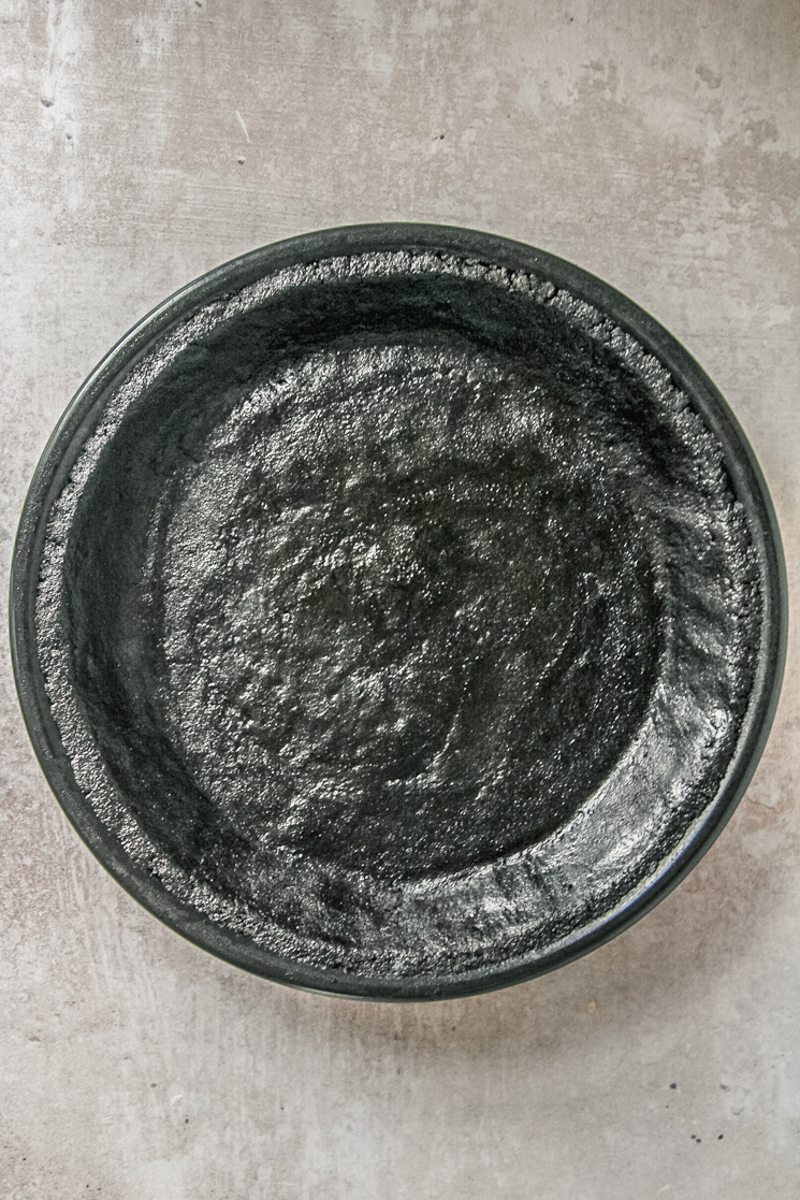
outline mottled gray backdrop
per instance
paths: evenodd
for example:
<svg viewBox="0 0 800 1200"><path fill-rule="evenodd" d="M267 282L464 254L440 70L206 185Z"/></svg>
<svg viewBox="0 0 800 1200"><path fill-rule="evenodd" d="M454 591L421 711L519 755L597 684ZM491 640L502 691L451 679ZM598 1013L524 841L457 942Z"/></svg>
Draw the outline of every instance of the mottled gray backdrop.
<svg viewBox="0 0 800 1200"><path fill-rule="evenodd" d="M658 316L704 364L732 403L758 453L776 501L793 585L800 561L798 196L800 192L800 11L793 0L495 0L0 0L0 537L5 571L24 488L52 426L84 374L136 318L185 281L252 246L315 227L392 217L473 225L536 243L607 278ZM0 1200L252 1200L452 1199L647 1200L651 1197L794 1200L800 1177L800 883L798 643L792 632L783 700L764 760L732 824L687 882L638 926L588 958L541 981L483 998L425 1007L370 1006L293 993L239 973L179 940L129 900L77 842L44 784L21 726L4 649L0 704Z"/></svg>

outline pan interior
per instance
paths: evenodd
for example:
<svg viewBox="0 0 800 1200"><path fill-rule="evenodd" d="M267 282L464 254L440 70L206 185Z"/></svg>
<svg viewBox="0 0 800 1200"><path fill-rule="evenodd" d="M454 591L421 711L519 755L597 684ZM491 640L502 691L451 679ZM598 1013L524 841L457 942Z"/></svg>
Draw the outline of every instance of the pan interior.
<svg viewBox="0 0 800 1200"><path fill-rule="evenodd" d="M598 918L663 861L716 794L735 747L753 681L761 618L758 562L717 441L663 368L610 322L567 293L527 276L492 276L440 255L403 272L389 253L328 272L297 271L284 286L243 292L237 304L208 304L183 337L148 349L136 388L115 384L114 421L85 444L67 532L55 540L37 610L54 714L79 784L129 853L202 917L286 958L364 976L420 974L447 979L535 953Z"/></svg>

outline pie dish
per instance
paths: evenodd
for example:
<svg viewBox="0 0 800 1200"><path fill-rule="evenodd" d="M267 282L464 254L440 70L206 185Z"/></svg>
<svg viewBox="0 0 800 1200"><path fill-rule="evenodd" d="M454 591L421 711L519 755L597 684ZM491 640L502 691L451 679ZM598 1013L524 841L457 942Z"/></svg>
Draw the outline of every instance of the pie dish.
<svg viewBox="0 0 800 1200"><path fill-rule="evenodd" d="M112 350L74 398L41 459L23 513L12 568L12 640L19 695L33 744L55 793L79 833L117 880L158 917L212 953L274 980L336 994L386 999L446 998L513 983L567 962L621 930L667 892L707 848L743 792L768 733L782 670L786 606L779 536L765 485L744 435L707 375L659 324L606 283L547 253L487 234L445 227L391 224L323 231L257 250L198 279L147 316Z"/></svg>

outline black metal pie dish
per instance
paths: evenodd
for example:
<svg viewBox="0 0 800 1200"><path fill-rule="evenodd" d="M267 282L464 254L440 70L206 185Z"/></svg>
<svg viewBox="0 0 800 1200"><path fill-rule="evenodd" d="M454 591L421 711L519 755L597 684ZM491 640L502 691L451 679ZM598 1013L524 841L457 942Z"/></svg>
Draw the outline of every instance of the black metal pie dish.
<svg viewBox="0 0 800 1200"><path fill-rule="evenodd" d="M390 224L329 230L263 248L214 270L164 302L115 347L74 398L42 456L23 511L12 568L12 648L21 707L40 763L68 818L111 874L157 917L208 951L270 979L330 993L380 999L444 999L518 982L568 962L619 932L661 898L703 854L743 794L767 735L780 685L787 601L779 537L765 484L743 433L707 375L659 324L607 284L548 253L486 234L444 227Z"/></svg>

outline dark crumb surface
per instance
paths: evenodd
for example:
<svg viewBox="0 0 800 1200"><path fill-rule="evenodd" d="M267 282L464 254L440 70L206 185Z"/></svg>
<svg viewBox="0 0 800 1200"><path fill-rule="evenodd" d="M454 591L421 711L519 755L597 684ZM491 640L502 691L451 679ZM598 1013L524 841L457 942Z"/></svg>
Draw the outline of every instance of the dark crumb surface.
<svg viewBox="0 0 800 1200"><path fill-rule="evenodd" d="M752 681L761 617L758 564L715 437L659 364L603 315L546 281L447 254L376 253L289 269L200 308L108 388L97 422L51 512L37 601L36 632L55 720L84 798L137 864L206 920L299 963L361 975L455 977L536 954L603 916L667 858L716 793L735 748Z"/></svg>

